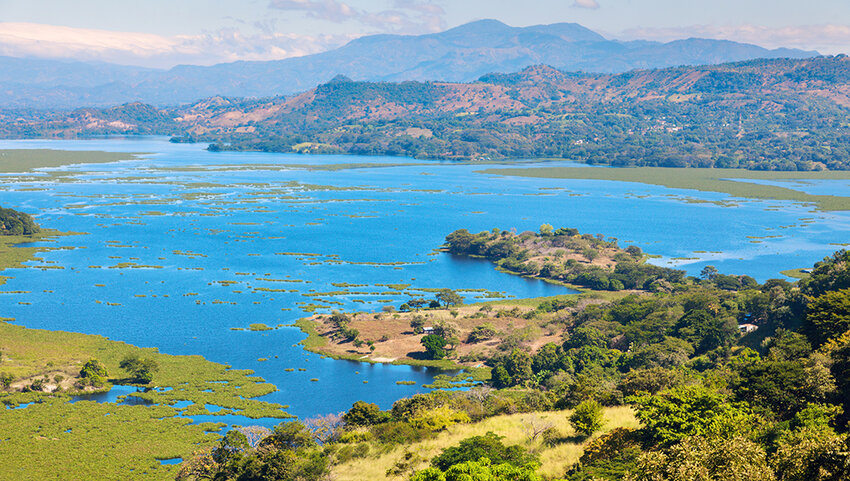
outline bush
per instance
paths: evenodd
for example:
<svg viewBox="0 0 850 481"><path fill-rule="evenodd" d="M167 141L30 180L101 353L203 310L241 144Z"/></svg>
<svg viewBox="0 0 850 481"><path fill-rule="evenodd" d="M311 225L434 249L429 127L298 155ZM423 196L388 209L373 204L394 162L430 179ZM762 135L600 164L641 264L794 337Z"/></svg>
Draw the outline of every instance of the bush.
<svg viewBox="0 0 850 481"><path fill-rule="evenodd" d="M490 459L495 464L501 464L506 463L518 467L536 461L536 457L528 453L526 449L519 445L505 446L502 442L503 437L490 432L482 436L475 436L462 440L458 445L444 449L441 454L434 458L431 463L434 467L443 471L448 470L451 466L469 461L474 461L484 458Z"/></svg>
<svg viewBox="0 0 850 481"><path fill-rule="evenodd" d="M578 433L587 437L598 431L604 425L604 419L602 411L602 406L597 402L593 400L589 400L583 402L577 406L575 410L569 419L570 423Z"/></svg>

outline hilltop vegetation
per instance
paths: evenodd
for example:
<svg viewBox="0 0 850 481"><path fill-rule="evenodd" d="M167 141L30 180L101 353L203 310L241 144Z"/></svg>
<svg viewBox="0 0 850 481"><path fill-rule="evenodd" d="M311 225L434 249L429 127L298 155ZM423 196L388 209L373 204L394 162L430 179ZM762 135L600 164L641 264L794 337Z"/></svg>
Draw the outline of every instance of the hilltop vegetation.
<svg viewBox="0 0 850 481"><path fill-rule="evenodd" d="M30 236L38 233L40 229L29 214L23 213L12 209L0 207L0 235L5 236L19 236L23 235Z"/></svg>
<svg viewBox="0 0 850 481"><path fill-rule="evenodd" d="M850 169L850 126L844 121L850 107L850 58L838 56L807 59L769 59L710 66L641 70L618 74L565 73L547 66L530 67L516 74L489 74L472 83L422 82L355 82L343 77L291 98L239 99L217 97L173 109L157 109L137 103L106 109L84 109L70 113L0 112L0 135L18 137L119 133L156 133L176 136L175 141L212 142L211 150L241 150L407 156L444 159L566 158L590 163L624 166L711 167L797 171Z"/></svg>

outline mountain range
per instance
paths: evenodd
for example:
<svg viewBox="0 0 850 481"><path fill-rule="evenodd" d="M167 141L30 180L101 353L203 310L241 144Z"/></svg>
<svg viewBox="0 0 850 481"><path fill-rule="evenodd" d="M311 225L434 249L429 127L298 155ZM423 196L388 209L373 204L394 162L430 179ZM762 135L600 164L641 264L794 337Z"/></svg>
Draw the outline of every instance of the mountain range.
<svg viewBox="0 0 850 481"><path fill-rule="evenodd" d="M94 135L139 134L174 135L174 141L211 143L212 150L254 150L284 152L396 155L446 159L563 158L616 165L695 166L793 170L850 169L850 57L841 56L804 59L761 59L711 66L689 66L605 74L565 72L543 65L528 67L519 72L486 74L475 82L363 82L341 76L295 96L281 96L256 99L213 97L178 107L164 109L141 103L66 111L0 111L0 137L35 137L68 138Z"/></svg>
<svg viewBox="0 0 850 481"><path fill-rule="evenodd" d="M318 54L273 61L243 61L207 66L180 65L168 70L157 70L100 63L96 64L52 60L0 57L0 108L74 108L82 106L105 106L137 101L158 106L178 105L213 96L244 97L267 97L304 92L339 75L360 81L437 81L470 82L487 73L513 73L532 65L545 64L560 70L609 73L684 65L708 65L759 58L804 58L818 56L817 52L783 48L770 50L751 44L695 38L668 42L610 40L578 24L568 23L522 27L512 27L495 20L480 20L439 33L415 36L395 35L372 35L359 38L339 48Z"/></svg>

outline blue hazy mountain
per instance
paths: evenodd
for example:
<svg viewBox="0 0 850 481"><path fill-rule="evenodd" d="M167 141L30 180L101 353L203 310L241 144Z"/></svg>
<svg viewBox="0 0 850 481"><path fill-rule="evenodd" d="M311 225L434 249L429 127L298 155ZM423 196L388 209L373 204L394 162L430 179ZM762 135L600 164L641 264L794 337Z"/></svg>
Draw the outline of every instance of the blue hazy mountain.
<svg viewBox="0 0 850 481"><path fill-rule="evenodd" d="M181 65L166 71L106 64L0 57L0 107L72 108L85 105L100 106L136 101L159 105L175 105L210 96L259 97L290 94L306 90L340 75L356 80L379 81L425 80L461 82L472 81L487 73L512 73L533 65L545 64L561 70L606 73L684 65L706 65L761 58L803 58L817 56L817 52L792 49L767 49L754 45L721 40L691 39L668 42L610 40L574 22L514 28L496 20L480 20L439 33L423 35L372 35L359 38L339 48L318 54L275 61L243 61L206 66Z"/></svg>

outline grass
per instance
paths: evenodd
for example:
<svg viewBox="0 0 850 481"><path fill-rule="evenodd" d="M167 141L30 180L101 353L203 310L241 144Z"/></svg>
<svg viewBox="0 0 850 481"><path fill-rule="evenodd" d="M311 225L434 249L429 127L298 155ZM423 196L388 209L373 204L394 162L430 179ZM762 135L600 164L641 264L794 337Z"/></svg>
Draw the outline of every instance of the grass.
<svg viewBox="0 0 850 481"><path fill-rule="evenodd" d="M24 262L36 259L35 254L52 249L49 247L20 247L21 244L43 241L55 241L55 238L60 236L77 235L76 233L64 233L59 231L48 229L43 229L38 233L30 236L22 235L13 236L9 235L0 236L0 270L12 268L24 268ZM5 284L6 277L0 275L0 285Z"/></svg>
<svg viewBox="0 0 850 481"><path fill-rule="evenodd" d="M429 461L447 447L454 446L464 439L491 431L505 437L503 441L506 445L522 444L538 453L541 463L539 474L548 477L562 477L567 468L579 459L588 440L579 441L568 421L570 411L551 411L545 412L503 415L489 418L477 423L455 425L438 434L435 438L396 448L388 452L381 453L378 447L371 447L372 453L368 457L355 459L334 467L332 474L337 481L371 481L377 479L388 479L387 470L403 458L405 451L414 453L420 461L413 468L418 470L428 466ZM561 434L564 442L551 447L542 445L539 440L531 441L525 427L533 418L538 423L552 423ZM606 423L602 433L617 427L637 427L638 423L632 410L627 407L605 408Z"/></svg>
<svg viewBox="0 0 850 481"><path fill-rule="evenodd" d="M802 272L805 271L810 271L812 268L803 269L805 268L799 268L793 269L788 270L780 271L780 274L793 278L798 279L804 279L810 276L810 272Z"/></svg>
<svg viewBox="0 0 850 481"><path fill-rule="evenodd" d="M842 171L797 172L756 171L733 169L673 168L651 167L627 168L546 167L548 168L511 168L482 170L477 172L487 174L542 178L608 180L656 185L672 188L724 193L736 197L754 199L769 199L804 202L814 204L817 210L826 211L850 210L850 197L845 197L826 195L814 195L782 187L752 183L746 180L766 180L770 181L791 180L850 180L850 172ZM739 179L734 181L724 179Z"/></svg>
<svg viewBox="0 0 850 481"><path fill-rule="evenodd" d="M160 369L154 374L151 386L173 388L164 392L148 391L137 396L157 403L168 404L183 400L200 405L213 404L226 408L240 410L239 414L251 417L288 417L280 405L251 399L277 390L272 384L266 383L260 378L251 376L251 371L230 369L226 366L208 361L200 356L175 356L159 353L156 349L136 347L122 342L112 341L100 336L26 328L6 323L0 323L0 351L4 352L0 370L13 375L17 379L33 379L47 374L52 378L56 373L67 377L76 376L84 363L94 357L105 365L112 380L119 381L128 375L118 367L121 360L131 355L155 359ZM17 393L0 393L0 403L17 404Z"/></svg>
<svg viewBox="0 0 850 481"><path fill-rule="evenodd" d="M58 373L66 378L65 387L89 358L97 358L106 366L112 383L127 375L117 365L128 355L152 358L160 365L150 386L170 389L159 392L152 390L137 396L153 401L154 405L129 405L83 401L68 403L68 394L0 392L0 404L14 406L27 402L36 403L19 409L0 408L0 459L15 460L0 464L0 479L33 480L56 479L57 475L64 480L115 479L127 480L144 479L164 480L173 479L179 466L159 464L158 459L187 458L195 451L216 442L218 435L210 433L225 425L220 423L191 425L189 419L176 417L181 411L170 406L179 399L193 402L181 414L237 414L250 417L288 417L281 405L250 399L276 390L274 386L252 375L251 371L230 369L197 356L173 356L92 335L31 329L0 322L0 350L3 354L0 371L14 375L18 383L47 375L52 380ZM208 413L205 403L225 408L216 413Z"/></svg>
<svg viewBox="0 0 850 481"><path fill-rule="evenodd" d="M69 151L46 149L9 149L0 151L0 173L25 172L36 168L51 167L57 167L70 164L115 162L121 160L134 160L139 159L139 154L96 151Z"/></svg>
<svg viewBox="0 0 850 481"><path fill-rule="evenodd" d="M217 434L207 433L223 426L211 424L187 425L191 420L172 417L176 411L169 407L129 406L82 401L72 404L54 400L3 413L0 448L0 472L0 479L41 481L46 479L79 480L173 480L178 468L174 465L161 465L158 459L187 458L195 450L211 444L218 438Z"/></svg>

